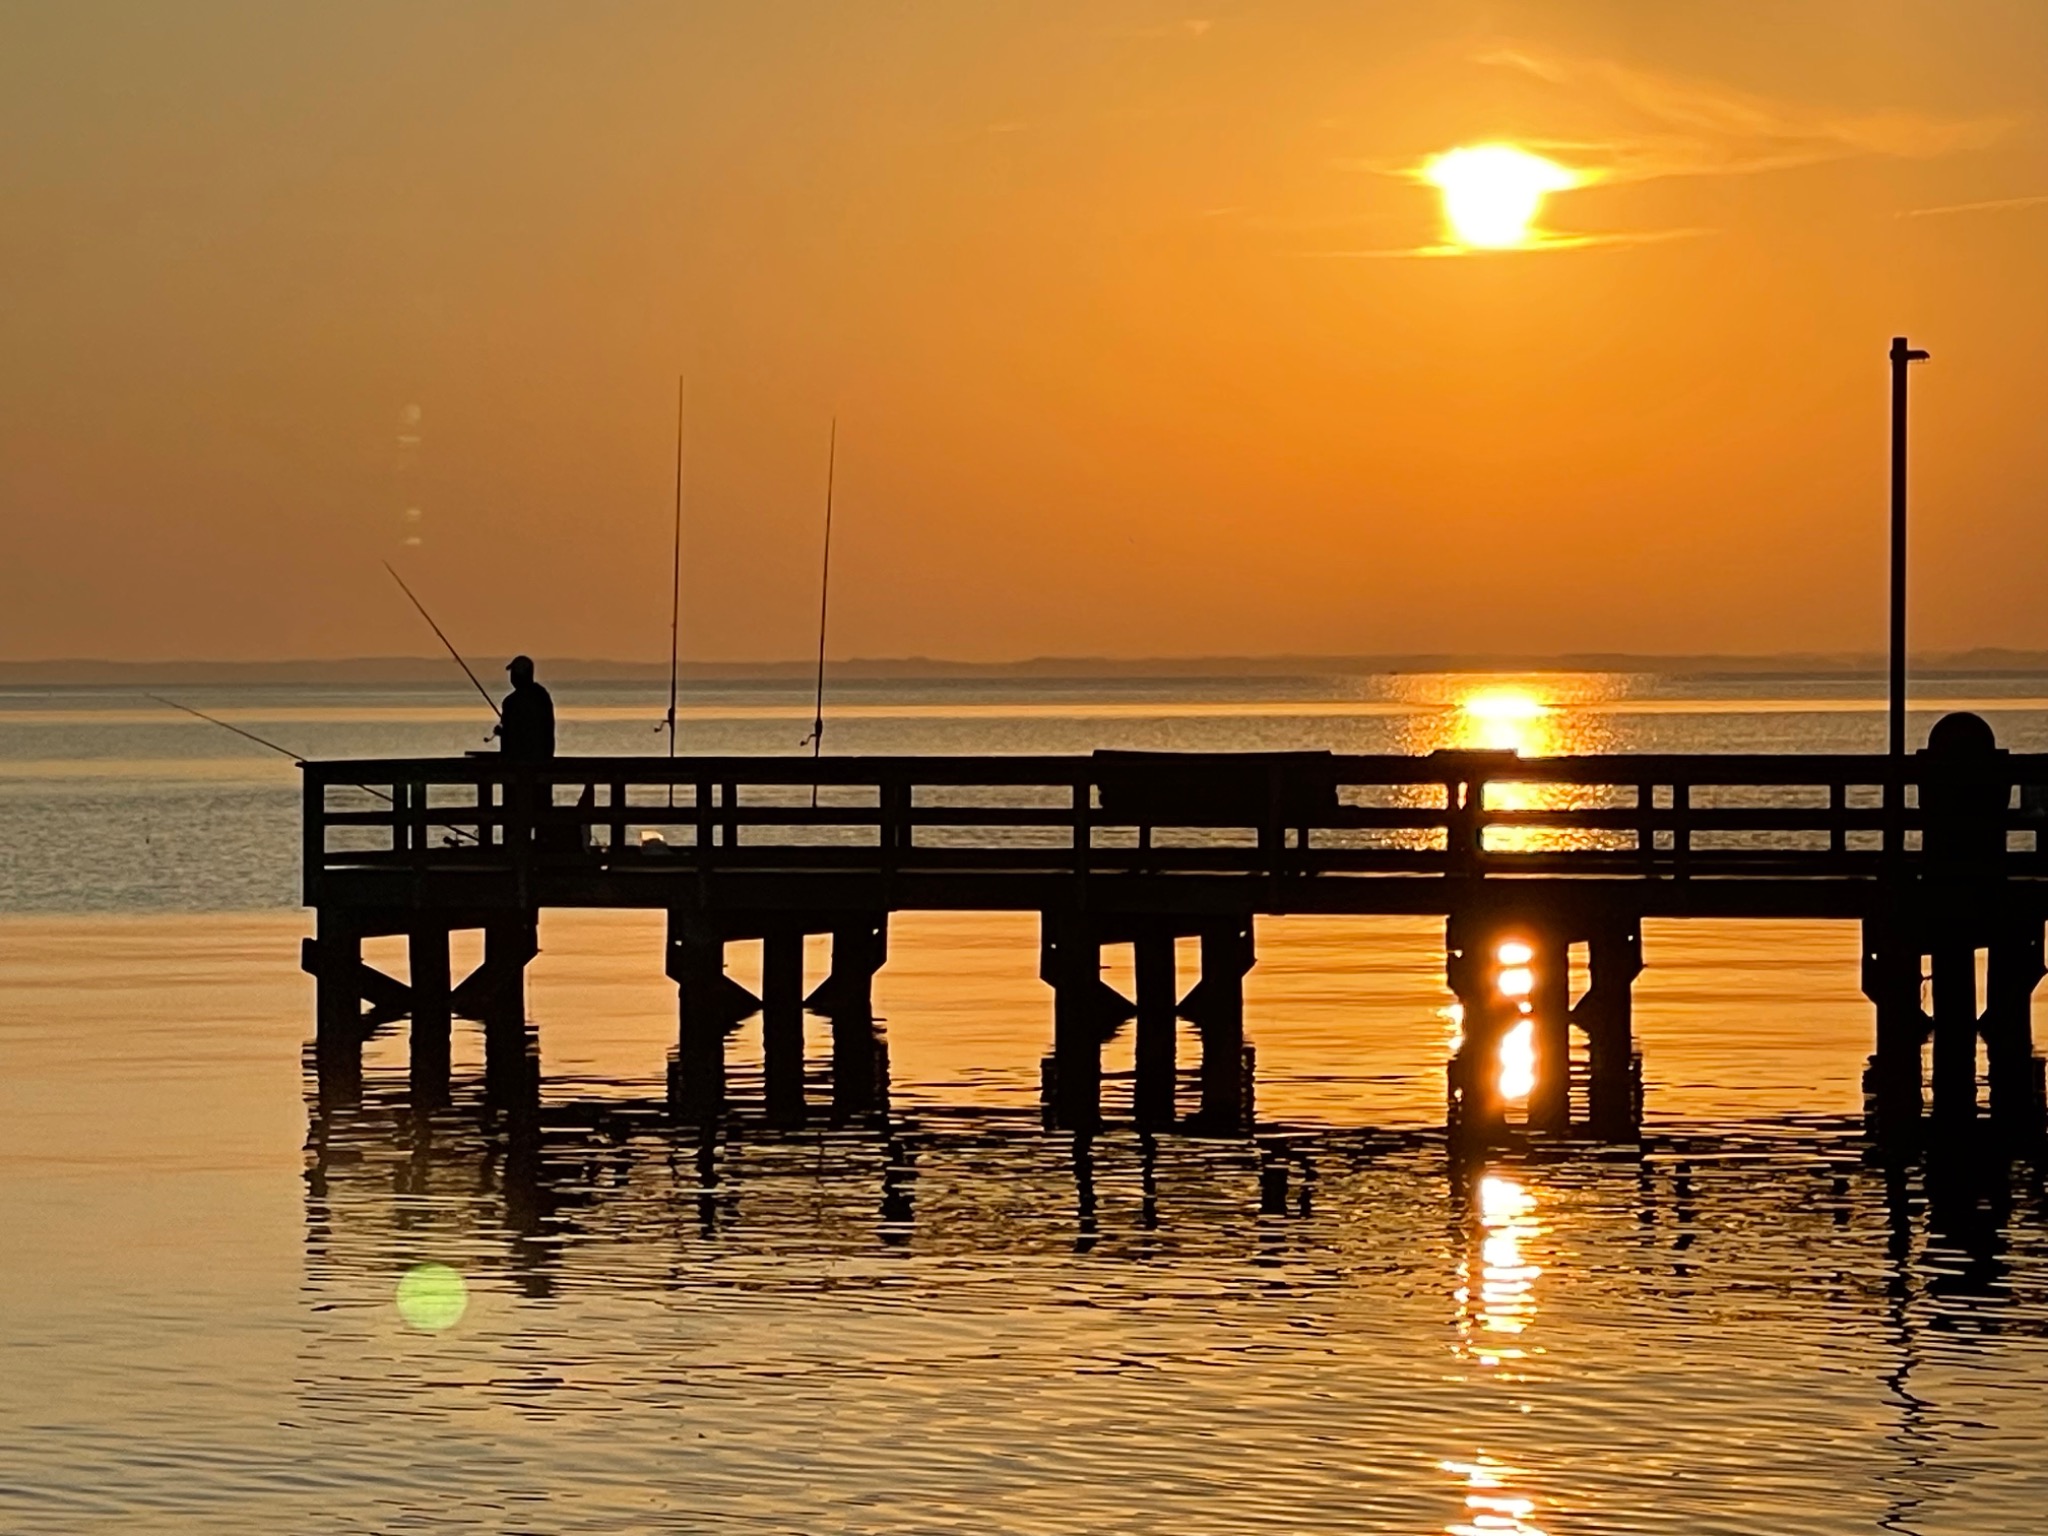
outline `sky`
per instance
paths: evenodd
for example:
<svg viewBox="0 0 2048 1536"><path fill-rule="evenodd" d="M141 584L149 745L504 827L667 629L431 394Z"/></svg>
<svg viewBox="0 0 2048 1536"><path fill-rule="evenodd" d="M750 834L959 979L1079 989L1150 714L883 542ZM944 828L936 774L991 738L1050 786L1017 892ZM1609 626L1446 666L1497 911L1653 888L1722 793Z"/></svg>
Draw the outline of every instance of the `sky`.
<svg viewBox="0 0 2048 1536"><path fill-rule="evenodd" d="M380 3L69 0L0 10L0 658L253 659L425 653L434 642L380 566L392 561L467 652L651 659L667 655L679 377L687 452L680 646L695 661L802 657L815 645L828 440L837 421L830 649L834 657L1880 650L1884 642L1889 339L1903 333L1933 354L1913 375L1913 643L2048 649L2048 8L2033 0L1527 0L1409 5L1002 0ZM1571 173L1514 249L1460 248L1422 167L1451 148L1518 145Z"/></svg>

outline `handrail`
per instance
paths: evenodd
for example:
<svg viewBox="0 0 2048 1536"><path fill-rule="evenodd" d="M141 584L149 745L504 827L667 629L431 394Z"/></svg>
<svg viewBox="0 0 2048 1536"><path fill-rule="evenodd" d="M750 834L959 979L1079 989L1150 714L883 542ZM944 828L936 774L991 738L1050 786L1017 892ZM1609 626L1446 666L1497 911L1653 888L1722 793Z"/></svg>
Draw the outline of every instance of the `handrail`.
<svg viewBox="0 0 2048 1536"><path fill-rule="evenodd" d="M440 869L513 871L524 890L537 872L563 867L656 870L863 868L881 874L990 868L1074 877L1201 869L1285 879L1380 873L1484 878L1533 872L1686 879L1752 875L1870 878L1928 864L1915 841L1930 825L1918 789L1975 784L1977 847L2003 845L1999 874L2048 875L2036 813L2013 804L2012 786L2048 783L2048 754L2013 754L1959 770L1926 755L1629 754L1527 759L1496 752L1441 752L1425 756L1197 753L1106 759L1086 756L563 758L527 767L493 756L305 763L307 899L327 871L405 867L421 877ZM391 787L391 804L328 804L365 786ZM569 788L579 803L554 803Z"/></svg>

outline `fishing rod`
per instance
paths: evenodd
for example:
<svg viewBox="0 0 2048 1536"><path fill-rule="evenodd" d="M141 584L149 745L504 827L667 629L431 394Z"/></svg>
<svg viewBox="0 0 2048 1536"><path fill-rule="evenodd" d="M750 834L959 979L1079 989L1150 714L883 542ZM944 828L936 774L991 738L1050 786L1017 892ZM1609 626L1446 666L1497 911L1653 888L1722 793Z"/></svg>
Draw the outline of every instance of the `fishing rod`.
<svg viewBox="0 0 2048 1536"><path fill-rule="evenodd" d="M834 485L836 466L836 416L832 423L828 449L828 472L825 505L825 515L813 730L799 745L811 745L815 761L821 754L824 722L822 710L826 648ZM814 805L817 789L814 784Z"/></svg>
<svg viewBox="0 0 2048 1536"><path fill-rule="evenodd" d="M686 379L679 375L675 467L674 520L672 551L671 647L668 704L665 722L668 739L668 757L672 764L676 756L679 652L680 570L685 464L685 424L687 405ZM668 787L669 805L674 804L674 785L672 777Z"/></svg>
<svg viewBox="0 0 2048 1536"><path fill-rule="evenodd" d="M308 759L277 743L196 708L146 691L142 696L154 702L175 709L233 733L269 750L289 758L295 765L305 767ZM389 805L396 805L391 795L368 785L355 785L360 789ZM475 835L461 828L442 823L445 829L454 835L476 841Z"/></svg>
<svg viewBox="0 0 2048 1536"><path fill-rule="evenodd" d="M502 722L502 710L432 617L424 605L391 564L384 560L384 567L397 583L490 708L494 716Z"/></svg>
<svg viewBox="0 0 2048 1536"><path fill-rule="evenodd" d="M305 766L307 760L289 749L247 730L188 705L151 693L143 693L145 698L180 711L233 733L267 749L289 758L298 766Z"/></svg>

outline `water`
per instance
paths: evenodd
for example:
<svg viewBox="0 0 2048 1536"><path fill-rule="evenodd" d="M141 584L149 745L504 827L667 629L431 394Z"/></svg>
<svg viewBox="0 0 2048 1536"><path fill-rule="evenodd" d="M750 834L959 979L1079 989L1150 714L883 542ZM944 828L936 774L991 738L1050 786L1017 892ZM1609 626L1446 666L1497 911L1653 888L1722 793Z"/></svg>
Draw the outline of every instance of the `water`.
<svg viewBox="0 0 2048 1536"><path fill-rule="evenodd" d="M456 1102L426 1118L408 1109L403 1028L371 1045L362 1107L321 1112L301 1069L312 991L298 971L293 768L215 729L113 694L81 689L0 697L0 1527L8 1531L453 1532L2019 1531L2034 1528L2048 1482L2048 1223L2039 1179L2022 1169L1959 1202L1865 1163L1855 1121L1870 1024L1847 924L1650 924L1637 1006L1649 1106L1645 1151L1501 1159L1456 1181L1439 1142L1444 1038L1441 932L1428 922L1295 920L1264 923L1248 996L1264 1130L1257 1145L1109 1134L1085 1149L1036 1127L1037 1067L1051 1030L1031 921L1010 916L908 915L877 985L890 1043L895 1108L888 1127L773 1134L750 1120L708 1152L664 1126L657 1103L675 1006L647 915L552 914L531 982L546 1088L539 1136L512 1136L480 1103L480 1043L458 1025ZM1099 745L1871 750L1882 741L1882 710L1861 679L1421 678L903 685L849 689L828 738L834 751L1081 750ZM210 690L189 699L309 754L457 752L483 743L458 690ZM704 751L790 751L809 722L798 691L740 686L702 693L682 729ZM562 688L564 751L640 751L659 744L644 690ZM2048 747L2048 678L1944 680L1938 691L1987 709L2007 745ZM458 1275L466 1307L440 1332L409 1325L395 1300L402 1276L430 1264ZM1260 1214L1261 1161L1286 1165L1286 1211ZM758 1042L736 1041L736 1091L758 1090Z"/></svg>

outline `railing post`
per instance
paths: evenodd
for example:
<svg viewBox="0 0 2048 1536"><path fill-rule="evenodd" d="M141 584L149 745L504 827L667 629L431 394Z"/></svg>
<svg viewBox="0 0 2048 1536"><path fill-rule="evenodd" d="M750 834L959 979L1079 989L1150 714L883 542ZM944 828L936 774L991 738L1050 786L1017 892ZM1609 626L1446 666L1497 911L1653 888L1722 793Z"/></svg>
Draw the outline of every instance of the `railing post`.
<svg viewBox="0 0 2048 1536"><path fill-rule="evenodd" d="M1478 799L1483 795L1483 780L1461 777L1446 779L1446 852L1448 872L1461 875L1474 873L1479 853Z"/></svg>
<svg viewBox="0 0 2048 1536"><path fill-rule="evenodd" d="M611 815L610 846L615 855L625 847L628 830L626 815L627 797L626 783L614 781L609 790ZM670 829L664 827L664 834Z"/></svg>
<svg viewBox="0 0 2048 1536"><path fill-rule="evenodd" d="M1090 871L1092 843L1093 778L1084 777L1077 780L1073 787L1073 843L1075 855L1075 874L1085 880Z"/></svg>
<svg viewBox="0 0 2048 1536"><path fill-rule="evenodd" d="M1672 788L1674 876L1684 879L1688 873L1690 850L1690 784L1686 782L1674 782Z"/></svg>
<svg viewBox="0 0 2048 1536"><path fill-rule="evenodd" d="M415 872L425 874L430 853L432 838L427 812L429 789L426 783L417 780L407 785L411 847Z"/></svg>
<svg viewBox="0 0 2048 1536"><path fill-rule="evenodd" d="M905 852L914 846L912 818L912 787L906 779L896 773L877 778L878 838L883 851L882 860L885 871L892 872L900 866Z"/></svg>
<svg viewBox="0 0 2048 1536"><path fill-rule="evenodd" d="M1832 855L1840 856L1846 853L1847 784L1836 783L1830 786L1830 813L1829 850Z"/></svg>

